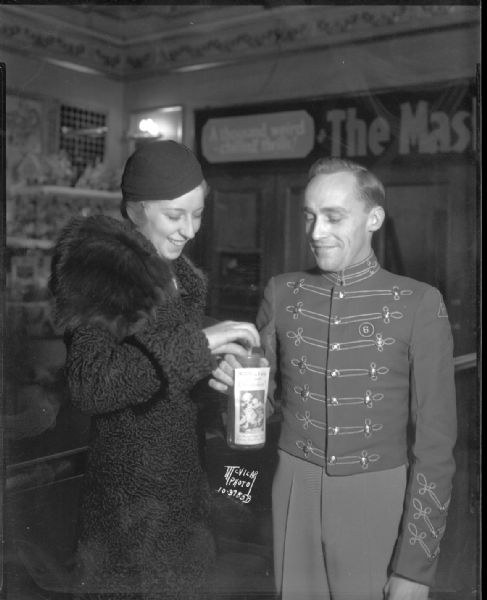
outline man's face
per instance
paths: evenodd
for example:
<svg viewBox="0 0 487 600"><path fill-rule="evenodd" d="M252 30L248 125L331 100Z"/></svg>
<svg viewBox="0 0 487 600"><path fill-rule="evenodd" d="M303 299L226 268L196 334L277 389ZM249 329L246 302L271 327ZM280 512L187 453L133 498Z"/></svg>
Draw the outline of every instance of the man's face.
<svg viewBox="0 0 487 600"><path fill-rule="evenodd" d="M369 208L359 197L356 188L355 176L349 172L340 172L332 174L320 174L313 178L306 187L304 199L304 211L307 235L318 266L325 271L340 271L367 258L371 251L372 233L382 225L383 211L381 207Z"/></svg>

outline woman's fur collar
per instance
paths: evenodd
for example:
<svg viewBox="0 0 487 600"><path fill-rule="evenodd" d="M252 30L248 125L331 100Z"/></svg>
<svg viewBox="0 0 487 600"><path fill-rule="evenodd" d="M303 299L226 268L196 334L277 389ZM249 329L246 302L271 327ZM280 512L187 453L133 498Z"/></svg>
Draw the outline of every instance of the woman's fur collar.
<svg viewBox="0 0 487 600"><path fill-rule="evenodd" d="M56 316L59 324L70 329L85 324L102 324L120 339L136 331L149 319L154 318L156 306L168 302L177 295L174 283L174 275L171 264L160 258L151 243L132 227L129 222L122 222L109 217L99 216L74 218L63 230L56 245L52 261L50 288L55 298ZM195 291L191 287L203 288L199 274L185 258L174 262L176 273L182 280L182 285L190 295Z"/></svg>

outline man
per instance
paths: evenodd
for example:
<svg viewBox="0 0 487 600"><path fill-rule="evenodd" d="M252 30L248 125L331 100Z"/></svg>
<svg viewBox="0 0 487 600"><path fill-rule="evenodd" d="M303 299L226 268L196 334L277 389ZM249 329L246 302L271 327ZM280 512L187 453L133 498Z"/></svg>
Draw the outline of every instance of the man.
<svg viewBox="0 0 487 600"><path fill-rule="evenodd" d="M371 248L372 235L384 222L384 188L374 175L359 165L341 159L324 159L312 166L304 197L306 231L317 263L314 270L276 276L268 283L256 323L271 367L270 399L282 410L278 465L273 484L273 517L275 580L282 600L426 600L433 580L451 492L454 463L452 452L456 437L456 413L451 329L440 291L426 284L382 270Z"/></svg>

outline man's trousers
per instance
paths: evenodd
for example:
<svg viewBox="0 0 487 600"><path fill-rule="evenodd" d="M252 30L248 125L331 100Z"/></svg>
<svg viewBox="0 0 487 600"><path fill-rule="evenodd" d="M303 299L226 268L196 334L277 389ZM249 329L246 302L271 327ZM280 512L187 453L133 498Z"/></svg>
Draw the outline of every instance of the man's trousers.
<svg viewBox="0 0 487 600"><path fill-rule="evenodd" d="M282 600L382 600L384 586L388 578L387 570L397 538L403 507L406 483L406 466L388 470L337 477L328 476L323 468L279 450L279 462L273 484L273 522L275 579L278 592L282 593Z"/></svg>

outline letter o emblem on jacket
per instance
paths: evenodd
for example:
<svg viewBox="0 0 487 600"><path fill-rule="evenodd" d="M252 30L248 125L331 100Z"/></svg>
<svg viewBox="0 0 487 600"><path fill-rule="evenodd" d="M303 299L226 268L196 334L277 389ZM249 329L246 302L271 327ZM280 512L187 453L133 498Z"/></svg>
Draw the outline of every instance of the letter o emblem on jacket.
<svg viewBox="0 0 487 600"><path fill-rule="evenodd" d="M362 337L369 337L373 335L375 330L373 324L369 322L365 322L359 325L359 332Z"/></svg>

